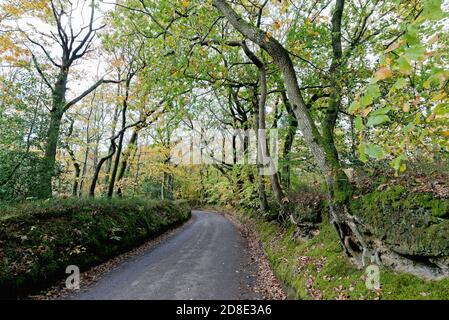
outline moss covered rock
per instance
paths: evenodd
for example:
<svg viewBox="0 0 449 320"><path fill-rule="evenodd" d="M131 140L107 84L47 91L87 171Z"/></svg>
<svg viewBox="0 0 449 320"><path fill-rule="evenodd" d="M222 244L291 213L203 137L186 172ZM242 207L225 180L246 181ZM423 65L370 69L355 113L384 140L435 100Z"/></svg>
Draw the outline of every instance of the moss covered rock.
<svg viewBox="0 0 449 320"><path fill-rule="evenodd" d="M449 256L449 199L436 199L430 194L423 194L409 193L405 187L397 186L383 191L375 191L352 201L350 205L350 213L360 218L367 230L376 238L380 240L396 253L417 258L421 257L428 258Z"/></svg>

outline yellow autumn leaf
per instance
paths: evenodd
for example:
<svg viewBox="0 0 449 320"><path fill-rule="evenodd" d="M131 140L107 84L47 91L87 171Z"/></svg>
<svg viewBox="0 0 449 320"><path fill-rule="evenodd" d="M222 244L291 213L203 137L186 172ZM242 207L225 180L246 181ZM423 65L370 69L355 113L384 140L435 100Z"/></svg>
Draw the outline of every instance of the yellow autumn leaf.
<svg viewBox="0 0 449 320"><path fill-rule="evenodd" d="M394 43L389 46L384 52L387 53L395 50L399 48L404 42L404 40L400 40L402 41L396 42Z"/></svg>
<svg viewBox="0 0 449 320"><path fill-rule="evenodd" d="M405 102L402 107L403 112L408 113L410 110L410 104L407 102Z"/></svg>
<svg viewBox="0 0 449 320"><path fill-rule="evenodd" d="M372 111L372 107L367 107L369 108L364 109L361 113L363 117L365 117Z"/></svg>
<svg viewBox="0 0 449 320"><path fill-rule="evenodd" d="M441 134L441 136L445 137L449 137L449 130L447 131L443 131Z"/></svg>
<svg viewBox="0 0 449 320"><path fill-rule="evenodd" d="M263 41L267 43L267 41L268 43L271 37L272 39L272 34L271 32L267 32L265 37L264 37Z"/></svg>
<svg viewBox="0 0 449 320"><path fill-rule="evenodd" d="M446 99L446 93L444 92L440 92L436 94L431 98L432 103L433 102L435 102L444 100L445 97Z"/></svg>
<svg viewBox="0 0 449 320"><path fill-rule="evenodd" d="M314 37L319 36L319 32L318 32L314 30L308 29L307 31L310 35Z"/></svg>
<svg viewBox="0 0 449 320"><path fill-rule="evenodd" d="M430 45L431 45L438 41L439 39L439 34L437 33L429 39L427 44Z"/></svg>
<svg viewBox="0 0 449 320"><path fill-rule="evenodd" d="M382 67L378 70L376 71L375 76L374 78L379 81L380 80L384 80L389 78L392 76L392 72L390 68L386 66L387 67Z"/></svg>
<svg viewBox="0 0 449 320"><path fill-rule="evenodd" d="M278 20L276 20L273 25L273 26L275 30L279 30L282 26L282 22Z"/></svg>
<svg viewBox="0 0 449 320"><path fill-rule="evenodd" d="M18 15L22 14L23 10L17 6L12 6L14 5L5 4L7 5L3 5L2 8L8 15L15 16L20 16Z"/></svg>
<svg viewBox="0 0 449 320"><path fill-rule="evenodd" d="M427 122L431 122L431 121L435 120L436 115L437 114L433 113L426 119Z"/></svg>

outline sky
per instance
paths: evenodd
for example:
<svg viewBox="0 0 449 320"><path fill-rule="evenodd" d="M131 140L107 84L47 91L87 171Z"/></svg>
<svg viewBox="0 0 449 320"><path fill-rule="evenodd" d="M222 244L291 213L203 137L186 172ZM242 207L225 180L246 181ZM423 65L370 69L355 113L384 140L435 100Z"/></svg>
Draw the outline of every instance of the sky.
<svg viewBox="0 0 449 320"><path fill-rule="evenodd" d="M107 75L106 64L104 57L100 56L98 50L94 50L96 51L88 57L85 57L76 63L71 72L72 77L69 77L69 84L68 99L75 97L91 86L96 80L103 77L108 78L113 78ZM48 34L52 31L55 32L55 28L47 24L38 18L30 17L26 17L12 23L13 25L29 33L36 33L32 38L38 40L40 37L35 31ZM89 5L90 1L82 0L73 0L74 8L71 22L75 33L81 28L86 25L90 17L90 9ZM105 13L115 8L112 0L107 3L96 1L99 5L99 9L95 9L95 21L94 26L100 26L103 22ZM56 61L60 60L62 50L56 42L44 44L43 42L39 41ZM33 52L40 57L39 62L46 63L43 52L37 45L29 45ZM97 37L92 46L99 46L101 40ZM68 25L68 19L64 19L63 24ZM86 33L82 32L80 38L85 34ZM0 0L0 5L4 0Z"/></svg>

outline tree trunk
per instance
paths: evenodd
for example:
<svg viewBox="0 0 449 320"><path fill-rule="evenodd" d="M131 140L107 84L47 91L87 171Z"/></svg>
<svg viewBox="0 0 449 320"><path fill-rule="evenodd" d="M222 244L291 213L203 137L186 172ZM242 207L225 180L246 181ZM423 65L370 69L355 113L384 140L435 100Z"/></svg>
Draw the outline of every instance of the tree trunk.
<svg viewBox="0 0 449 320"><path fill-rule="evenodd" d="M116 180L118 169L120 162L121 153L123 148L123 142L126 128L126 114L128 107L129 90L131 81L135 73L130 70L127 77L125 85L125 97L123 98L122 117L121 129L122 131L119 136L119 142L117 146L117 152L113 167L110 178L107 196L112 197Z"/></svg>
<svg viewBox="0 0 449 320"><path fill-rule="evenodd" d="M286 208L284 200L286 197L280 184L276 168L270 156L269 143L266 134L266 114L267 84L267 76L265 64L252 52L250 51L245 42L243 42L242 46L245 53L258 69L261 92L258 101L258 163L264 167L268 165L268 175L276 201L281 207L284 214ZM258 175L264 175L262 167ZM257 95L257 89L255 89Z"/></svg>
<svg viewBox="0 0 449 320"><path fill-rule="evenodd" d="M134 178L133 195L137 194L136 193L136 190L138 182L138 180L140 172L140 161L142 152L143 151L139 150L137 158L136 171Z"/></svg>
<svg viewBox="0 0 449 320"><path fill-rule="evenodd" d="M129 158L135 147L136 149L138 134L138 129L135 129L133 132L127 148L127 150L124 154L122 158L122 163L121 161L120 169L117 176L117 182L120 182L124 177L127 167ZM119 186L117 192L117 196L122 196L122 190L121 186Z"/></svg>
<svg viewBox="0 0 449 320"><path fill-rule="evenodd" d="M123 143L125 132L124 130L120 135L119 137L119 141L117 147L115 160L113 166L109 183L107 196L112 197L116 180L116 178L120 161L121 154L123 146ZM122 129L124 129L126 125L126 113L127 107L125 104L122 111Z"/></svg>
<svg viewBox="0 0 449 320"><path fill-rule="evenodd" d="M291 186L291 151L293 144L295 135L298 128L298 122L289 102L285 91L281 93L282 95L283 102L287 111L289 125L287 134L284 145L283 154L283 160L284 160L282 177L284 185L288 190Z"/></svg>
<svg viewBox="0 0 449 320"><path fill-rule="evenodd" d="M107 156L103 157L99 162L95 170L91 183L89 190L89 196L94 197L95 195L95 191L98 180L99 175L102 167L105 162L112 158L116 151L117 147L115 143L115 141L116 137L115 137L111 139L111 147L109 152Z"/></svg>
<svg viewBox="0 0 449 320"><path fill-rule="evenodd" d="M67 150L71 158L72 163L75 171L74 172L74 181L72 189L72 195L73 197L77 197L78 195L79 184L81 169L80 170L80 165L77 161L74 153L67 145Z"/></svg>
<svg viewBox="0 0 449 320"><path fill-rule="evenodd" d="M257 167L257 173L258 191L259 203L259 207L262 213L268 212L269 207L266 195L264 176L259 173L260 169L259 170L260 163L259 158L261 153L260 150L259 136L257 133L257 155L256 159ZM258 90L254 89L254 112L256 132L259 133L260 118L259 106L257 102L257 91Z"/></svg>
<svg viewBox="0 0 449 320"><path fill-rule="evenodd" d="M112 158L108 159L106 165L106 170L104 180L104 185L107 186L109 185L110 175L112 167ZM118 119L120 107L117 105L114 111L114 115L112 121L112 136L115 136ZM117 96L120 96L120 84L118 84L117 92ZM112 145L110 145L109 150L109 154L112 150Z"/></svg>
<svg viewBox="0 0 449 320"><path fill-rule="evenodd" d="M93 110L93 103L94 97L91 102L91 104L89 112L87 119L86 134L86 146L83 163L83 167L80 182L80 186L79 195L81 198L83 191L83 187L85 178L87 171L88 158L90 150L90 144L91 140L90 135L90 122Z"/></svg>
<svg viewBox="0 0 449 320"><path fill-rule="evenodd" d="M52 179L55 173L55 168L57 148L59 137L62 118L64 114L66 88L68 71L62 70L60 72L52 94L52 108L50 112L50 124L47 133L47 137L45 151L44 166L42 172L41 185L41 189L39 193L39 198L48 198L52 196Z"/></svg>
<svg viewBox="0 0 449 320"><path fill-rule="evenodd" d="M230 6L225 0L213 0L213 4L241 34L257 44L269 54L282 73L288 97L298 121L299 126L305 140L314 157L317 164L325 178L328 189L329 204L332 223L336 228L342 245L345 249L345 253L349 254L348 245L346 242L346 236L350 230L349 225L345 223L346 215L346 204L352 194L352 190L346 175L343 171L336 155L334 146L325 144L329 137L323 139L308 111L297 81L296 73L291 59L287 50L276 40L265 32L243 20Z"/></svg>

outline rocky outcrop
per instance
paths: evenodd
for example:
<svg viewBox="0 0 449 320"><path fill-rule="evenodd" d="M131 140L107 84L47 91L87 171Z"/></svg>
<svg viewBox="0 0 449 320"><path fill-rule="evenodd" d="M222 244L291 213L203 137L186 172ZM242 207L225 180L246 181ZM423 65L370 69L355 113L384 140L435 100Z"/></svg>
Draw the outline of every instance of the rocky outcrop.
<svg viewBox="0 0 449 320"><path fill-rule="evenodd" d="M399 271L411 273L427 279L438 279L449 276L449 199L437 199L431 194L410 193L404 186L396 186L382 191L375 191L352 201L349 208L349 212L353 217L357 228L365 243L364 249L368 249L376 262Z"/></svg>

